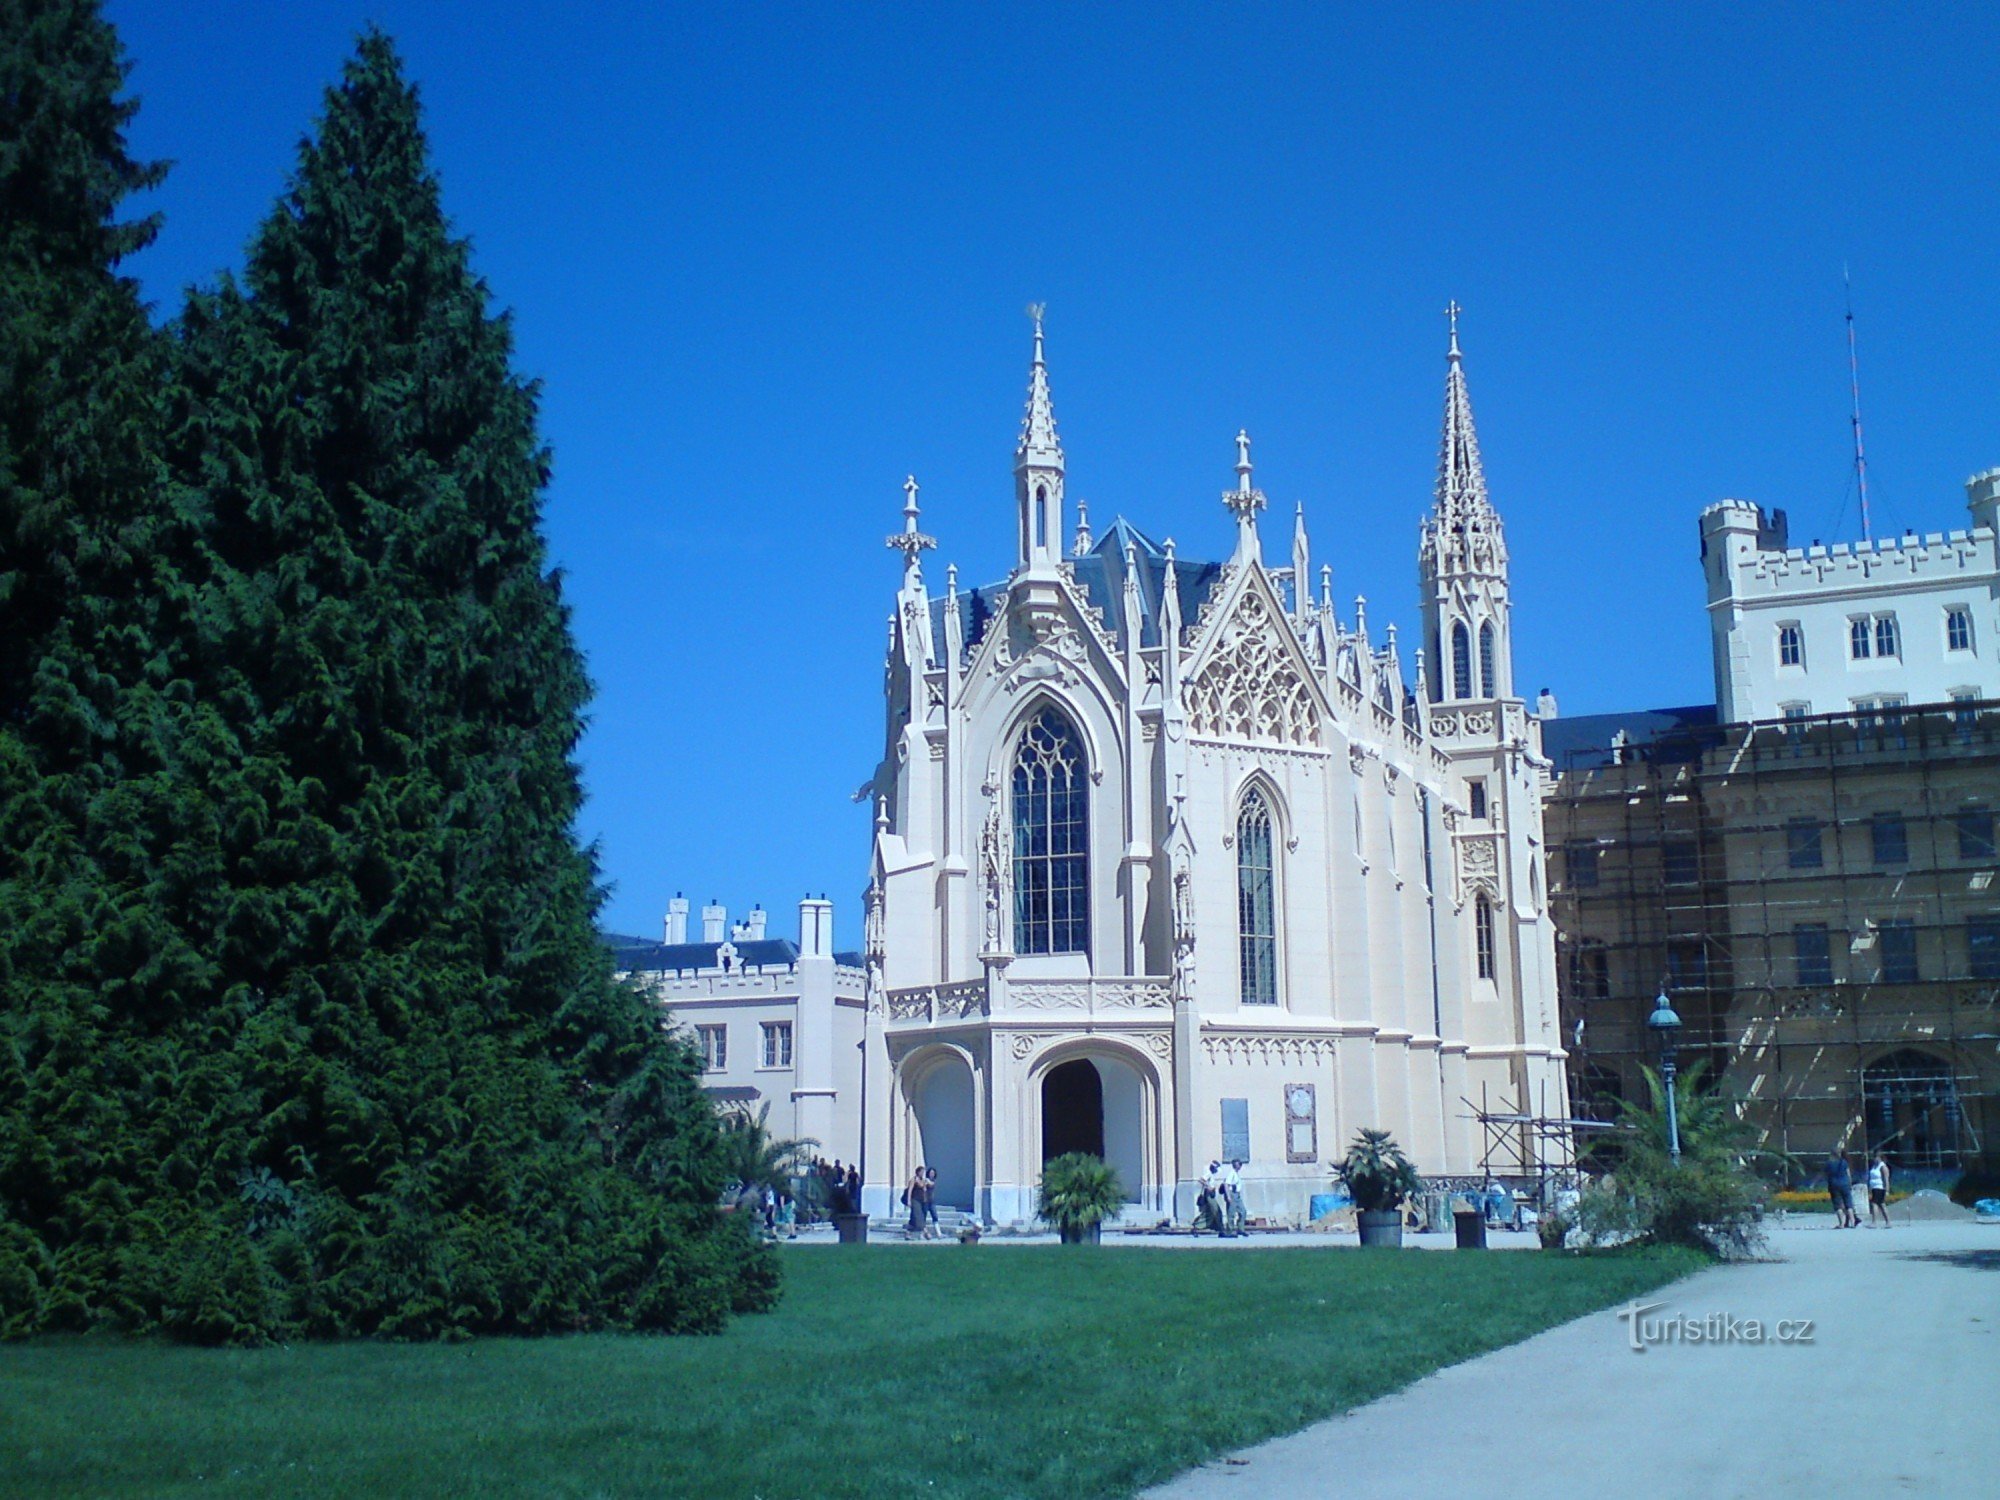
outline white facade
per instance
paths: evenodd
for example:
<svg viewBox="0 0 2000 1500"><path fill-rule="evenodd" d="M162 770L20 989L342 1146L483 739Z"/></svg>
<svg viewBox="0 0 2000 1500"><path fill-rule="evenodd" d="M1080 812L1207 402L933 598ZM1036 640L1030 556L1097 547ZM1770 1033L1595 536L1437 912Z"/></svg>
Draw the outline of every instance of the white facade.
<svg viewBox="0 0 2000 1500"><path fill-rule="evenodd" d="M1729 723L2000 697L2000 469L1967 481L1971 526L1962 530L1805 548L1789 548L1783 512L1768 515L1749 502L1726 500L1702 512L1701 527L1720 718Z"/></svg>
<svg viewBox="0 0 2000 1500"><path fill-rule="evenodd" d="M1004 584L962 592L951 569L941 598L926 587L914 480L893 546L904 558L886 665L887 717L867 911L865 1206L886 1214L913 1165L937 1167L942 1197L1000 1223L1029 1219L1043 1159L1066 1149L1094 1149L1116 1167L1141 1214L1186 1218L1208 1161L1242 1155L1251 1213L1301 1214L1358 1127L1390 1128L1428 1174L1474 1174L1483 1144L1462 1100L1566 1114L1550 929L1540 881L1539 723L1512 692L1506 555L1481 472L1454 329L1436 507L1422 531L1424 633L1451 657L1430 685L1419 652L1411 683L1393 626L1373 641L1359 600L1351 624L1336 615L1325 567L1315 599L1302 512L1285 567L1263 561L1247 436L1237 439L1233 550L1222 564L1189 562L1120 520L1094 542L1083 524L1065 558L1064 475L1039 322L1014 477L1018 564Z"/></svg>
<svg viewBox="0 0 2000 1500"><path fill-rule="evenodd" d="M743 1107L753 1114L769 1104L768 1128L774 1136L814 1140L815 1154L849 1163L860 1160L864 976L856 955L833 953L833 905L822 898L801 901L798 943L766 937L761 908L741 924L729 924L725 909L713 902L703 909L701 940L688 941L686 901L678 898L669 906L662 943L620 942L619 970L644 982L659 999L671 1024L686 1028L704 1058L703 1089L722 1107Z"/></svg>

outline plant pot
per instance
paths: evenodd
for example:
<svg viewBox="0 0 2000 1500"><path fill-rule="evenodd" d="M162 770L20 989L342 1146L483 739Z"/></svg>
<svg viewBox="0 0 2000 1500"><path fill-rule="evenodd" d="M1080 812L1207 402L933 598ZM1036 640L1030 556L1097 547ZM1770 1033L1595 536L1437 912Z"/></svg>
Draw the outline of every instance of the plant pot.
<svg viewBox="0 0 2000 1500"><path fill-rule="evenodd" d="M868 1240L869 1221L865 1214L833 1214L833 1221L840 1244L865 1244Z"/></svg>
<svg viewBox="0 0 2000 1500"><path fill-rule="evenodd" d="M1093 1223L1087 1226L1065 1225L1059 1226L1059 1234L1062 1244L1088 1244L1095 1245L1101 1243L1101 1224Z"/></svg>
<svg viewBox="0 0 2000 1500"><path fill-rule="evenodd" d="M1399 1209L1384 1210L1364 1210L1357 1213L1360 1242L1364 1246L1400 1248L1402 1241L1402 1215Z"/></svg>

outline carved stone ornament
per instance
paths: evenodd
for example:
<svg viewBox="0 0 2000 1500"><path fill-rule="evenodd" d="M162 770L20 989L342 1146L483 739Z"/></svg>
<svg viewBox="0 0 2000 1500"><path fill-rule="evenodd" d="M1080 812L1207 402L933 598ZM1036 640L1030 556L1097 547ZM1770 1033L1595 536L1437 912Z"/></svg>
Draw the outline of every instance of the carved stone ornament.
<svg viewBox="0 0 2000 1500"><path fill-rule="evenodd" d="M1143 1038L1145 1046L1159 1059L1166 1060L1171 1058L1173 1048L1171 1032L1160 1031L1146 1033Z"/></svg>
<svg viewBox="0 0 2000 1500"><path fill-rule="evenodd" d="M1017 1061L1027 1059L1046 1038L1037 1034L1017 1032L1011 1035L1009 1044L1012 1057Z"/></svg>
<svg viewBox="0 0 2000 1500"><path fill-rule="evenodd" d="M1190 731L1198 736L1297 745L1318 745L1320 738L1320 714L1310 686L1285 641L1283 621L1275 620L1262 594L1251 588L1240 596L1232 613L1218 625L1212 650L1204 666L1186 686L1185 695Z"/></svg>
<svg viewBox="0 0 2000 1500"><path fill-rule="evenodd" d="M984 901L984 952L1002 953L1004 916L1012 877L1009 830L997 802L989 811L982 828L980 840L981 882Z"/></svg>

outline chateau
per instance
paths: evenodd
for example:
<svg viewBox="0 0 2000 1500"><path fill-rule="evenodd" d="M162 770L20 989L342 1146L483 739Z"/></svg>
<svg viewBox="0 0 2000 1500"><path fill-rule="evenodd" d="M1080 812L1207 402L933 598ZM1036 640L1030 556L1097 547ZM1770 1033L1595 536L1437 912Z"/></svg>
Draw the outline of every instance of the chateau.
<svg viewBox="0 0 2000 1500"><path fill-rule="evenodd" d="M2000 768L2000 470L1967 481L1968 526L1893 539L1790 548L1784 514L1732 499L1704 510L1699 528L1714 642L1717 705L1560 721L1550 726L1552 897L1561 936L1564 1028L1579 1108L1602 1112L1609 1099L1643 1097L1639 1068L1656 1056L1643 1019L1663 987L1683 1021L1682 1047L1739 1095L1766 1145L1811 1158L1835 1146L1885 1153L1902 1172L1950 1173L1989 1150L2000 1125L2000 1068L1992 1045L2000 1012L2000 868L1995 836Z"/></svg>
<svg viewBox="0 0 2000 1500"><path fill-rule="evenodd" d="M1120 518L1094 538L1082 523L1066 549L1065 474L1039 315L1013 475L1017 565L1002 583L931 592L914 479L891 547L903 556L886 663L887 742L872 785L875 825L865 921L861 1147L869 1212L888 1215L913 1165L937 1168L942 1200L1002 1223L1030 1219L1043 1160L1076 1149L1104 1155L1140 1214L1187 1219L1208 1161L1242 1157L1251 1213L1301 1214L1358 1127L1391 1129L1427 1174L1476 1174L1483 1144L1465 1100L1559 1117L1568 1114L1557 1025L1553 935L1542 886L1541 724L1513 689L1507 550L1480 463L1453 310L1436 501L1418 539L1423 644L1409 661L1392 625L1377 642L1358 603L1351 623L1336 612L1325 567L1316 596L1302 510L1281 564L1264 560L1248 436L1236 438L1235 483L1221 497L1235 537L1223 561L1196 561Z"/></svg>

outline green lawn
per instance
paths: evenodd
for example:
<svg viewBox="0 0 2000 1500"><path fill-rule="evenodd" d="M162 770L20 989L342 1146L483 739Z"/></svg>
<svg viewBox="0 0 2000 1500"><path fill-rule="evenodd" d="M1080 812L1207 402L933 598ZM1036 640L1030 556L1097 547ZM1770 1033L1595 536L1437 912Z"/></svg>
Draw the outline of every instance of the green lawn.
<svg viewBox="0 0 2000 1500"><path fill-rule="evenodd" d="M783 1306L710 1339L600 1336L425 1346L354 1344L248 1351L195 1350L107 1337L48 1339L0 1348L0 1490L37 1494L464 1494L745 1496L1114 1495L1388 1392L1430 1371L1652 1288L1697 1266L1691 1254L1546 1255L1281 1249L1237 1253L985 1245L971 1248L788 1248Z"/></svg>

